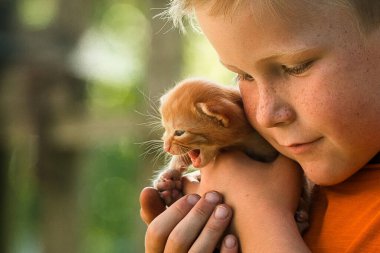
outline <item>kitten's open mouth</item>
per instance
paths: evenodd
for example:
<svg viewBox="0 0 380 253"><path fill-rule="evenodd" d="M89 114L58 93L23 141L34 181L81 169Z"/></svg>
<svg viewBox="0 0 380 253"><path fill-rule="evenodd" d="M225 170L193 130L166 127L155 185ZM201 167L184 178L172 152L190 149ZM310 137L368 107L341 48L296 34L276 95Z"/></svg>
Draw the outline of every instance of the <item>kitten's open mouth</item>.
<svg viewBox="0 0 380 253"><path fill-rule="evenodd" d="M199 149L195 149L190 151L189 150L188 155L190 158L194 167L197 168L201 165L202 160L201 159L200 151Z"/></svg>

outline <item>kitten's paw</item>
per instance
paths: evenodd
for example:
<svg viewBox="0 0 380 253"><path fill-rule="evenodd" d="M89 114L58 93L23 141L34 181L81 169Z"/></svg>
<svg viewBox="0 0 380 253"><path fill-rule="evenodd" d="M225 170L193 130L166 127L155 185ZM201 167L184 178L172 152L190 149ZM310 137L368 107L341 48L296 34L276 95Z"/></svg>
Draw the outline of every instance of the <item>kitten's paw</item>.
<svg viewBox="0 0 380 253"><path fill-rule="evenodd" d="M177 170L172 169L168 169L161 173L157 180L154 181L154 186L159 192L161 197L164 201L167 206L169 206L175 202L177 200L183 196L182 189L182 185L181 181L182 173Z"/></svg>

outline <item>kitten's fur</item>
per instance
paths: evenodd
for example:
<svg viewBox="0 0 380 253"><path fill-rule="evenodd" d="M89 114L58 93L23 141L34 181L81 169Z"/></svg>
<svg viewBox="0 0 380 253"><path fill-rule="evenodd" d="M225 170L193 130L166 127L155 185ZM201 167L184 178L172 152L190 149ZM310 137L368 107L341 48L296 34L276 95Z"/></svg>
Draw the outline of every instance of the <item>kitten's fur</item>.
<svg viewBox="0 0 380 253"><path fill-rule="evenodd" d="M266 162L273 161L278 155L277 151L253 129L246 118L240 93L238 89L234 87L222 86L203 79L186 79L178 84L161 97L160 111L165 132L162 138L164 142L164 150L172 155L169 165L162 171L154 182L154 186L158 189L166 204L170 205L182 196L181 185L181 177L191 164L196 168L200 168L206 165L217 156L219 151L229 149L237 149L244 152L254 159ZM300 213L302 221L307 212Z"/></svg>

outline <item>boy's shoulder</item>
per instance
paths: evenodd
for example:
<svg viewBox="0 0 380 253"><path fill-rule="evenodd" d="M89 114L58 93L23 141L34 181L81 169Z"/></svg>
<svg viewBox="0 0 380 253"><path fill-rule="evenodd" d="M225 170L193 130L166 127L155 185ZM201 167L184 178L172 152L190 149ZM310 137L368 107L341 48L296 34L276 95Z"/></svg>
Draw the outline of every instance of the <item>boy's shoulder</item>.
<svg viewBox="0 0 380 253"><path fill-rule="evenodd" d="M326 187L319 187L316 192L312 204L310 222L310 227L304 237L305 241L313 252L347 252L348 248L352 252L380 252L380 246L378 242L380 241L380 217L379 213L380 207L380 165L377 154L371 162L365 166L354 175L345 181L337 185Z"/></svg>

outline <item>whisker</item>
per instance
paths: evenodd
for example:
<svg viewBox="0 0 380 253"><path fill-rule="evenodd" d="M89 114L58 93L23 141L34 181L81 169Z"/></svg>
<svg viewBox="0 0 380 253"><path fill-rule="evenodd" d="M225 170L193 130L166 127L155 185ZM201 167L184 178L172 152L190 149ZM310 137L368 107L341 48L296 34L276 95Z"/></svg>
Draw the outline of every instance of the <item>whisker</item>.
<svg viewBox="0 0 380 253"><path fill-rule="evenodd" d="M158 131L162 132L162 130L163 130L161 125L155 125L157 126L152 126L150 132L150 134L154 132L158 132Z"/></svg>
<svg viewBox="0 0 380 253"><path fill-rule="evenodd" d="M161 143L162 145L163 141L164 140L146 140L148 141L138 142L134 144L141 145L145 145L153 143Z"/></svg>
<svg viewBox="0 0 380 253"><path fill-rule="evenodd" d="M153 149L161 149L162 147L162 145L157 143L150 143L152 144L147 145L146 150L149 151Z"/></svg>
<svg viewBox="0 0 380 253"><path fill-rule="evenodd" d="M149 152L154 151L152 152L156 151L156 150L161 148L161 145L152 144L148 146L147 145L146 152Z"/></svg>
<svg viewBox="0 0 380 253"><path fill-rule="evenodd" d="M149 121L151 122L145 122L139 123L136 125L151 127L158 127L162 128L162 126L161 122Z"/></svg>
<svg viewBox="0 0 380 253"><path fill-rule="evenodd" d="M176 146L177 144L180 149L181 149L181 153L186 153L191 150L191 148L187 146L180 143L176 143Z"/></svg>
<svg viewBox="0 0 380 253"><path fill-rule="evenodd" d="M167 153L165 153L165 158L164 156L165 164L168 164L172 158L172 155L171 155Z"/></svg>
<svg viewBox="0 0 380 253"><path fill-rule="evenodd" d="M158 153L162 153L162 141L160 140L147 140L149 141L145 141L137 144L139 144L145 146L145 152L143 152L140 156L140 157L143 156L144 158L144 159L149 155L155 154L156 155Z"/></svg>
<svg viewBox="0 0 380 253"><path fill-rule="evenodd" d="M149 96L139 89L138 90L143 96L145 101L148 102L148 103L150 107L153 111L154 113L155 111L156 115L160 115L160 113L158 109L158 106L157 105L159 100L157 98L155 101L150 97L152 96Z"/></svg>
<svg viewBox="0 0 380 253"><path fill-rule="evenodd" d="M161 117L157 115L150 113L151 112L144 113L137 110L133 110L136 111L134 112L140 115L141 116L153 119L159 121L161 124Z"/></svg>
<svg viewBox="0 0 380 253"><path fill-rule="evenodd" d="M157 153L157 149L151 149L147 150L140 155L141 158L141 156L145 159L148 155L155 154Z"/></svg>
<svg viewBox="0 0 380 253"><path fill-rule="evenodd" d="M167 154L161 150L161 152L157 152L155 156L153 158L153 164L156 165L160 159L165 158L165 154Z"/></svg>
<svg viewBox="0 0 380 253"><path fill-rule="evenodd" d="M186 162L189 164L192 162L189 156L185 156Z"/></svg>

